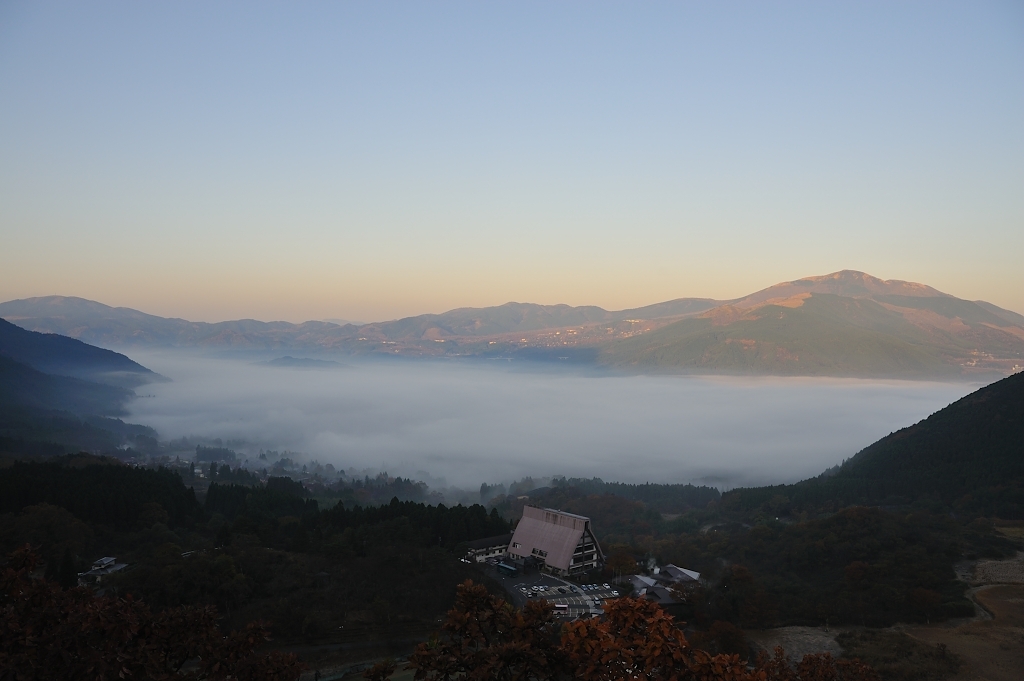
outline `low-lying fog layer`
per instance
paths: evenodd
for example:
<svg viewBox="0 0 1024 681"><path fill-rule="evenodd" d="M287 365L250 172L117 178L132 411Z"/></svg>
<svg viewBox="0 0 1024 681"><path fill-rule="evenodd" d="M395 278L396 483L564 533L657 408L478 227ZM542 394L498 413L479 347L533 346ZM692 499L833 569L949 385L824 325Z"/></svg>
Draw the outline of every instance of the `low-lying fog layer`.
<svg viewBox="0 0 1024 681"><path fill-rule="evenodd" d="M132 357L173 381L141 387L137 392L154 396L134 402L130 420L154 426L164 440L185 436L245 439L255 447L296 450L339 468L373 468L424 480L425 474L464 487L534 476L600 477L623 482L695 482L723 487L792 481L817 474L892 431L911 424L979 387L967 384L823 379L659 377L588 375L513 363L414 361L351 363L344 369L283 368L245 361L213 359L177 353L133 353Z"/></svg>

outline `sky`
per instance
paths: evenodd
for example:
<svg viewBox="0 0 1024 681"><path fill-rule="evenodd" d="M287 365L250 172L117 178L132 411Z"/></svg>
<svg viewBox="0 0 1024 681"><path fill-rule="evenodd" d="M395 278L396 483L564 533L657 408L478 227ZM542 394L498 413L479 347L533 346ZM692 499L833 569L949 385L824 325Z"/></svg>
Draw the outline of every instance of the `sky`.
<svg viewBox="0 0 1024 681"><path fill-rule="evenodd" d="M1017 2L381 3L0 2L0 300L60 293L192 320L341 318L368 321L512 301L627 308L685 296L731 299L784 280L848 269L928 284L943 291L1024 312L1024 4Z"/></svg>

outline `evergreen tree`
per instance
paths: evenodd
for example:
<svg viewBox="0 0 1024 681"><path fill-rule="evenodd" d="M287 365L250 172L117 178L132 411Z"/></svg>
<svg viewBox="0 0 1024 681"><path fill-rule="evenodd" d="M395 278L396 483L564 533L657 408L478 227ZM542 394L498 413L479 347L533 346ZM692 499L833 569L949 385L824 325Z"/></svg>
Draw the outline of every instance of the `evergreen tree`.
<svg viewBox="0 0 1024 681"><path fill-rule="evenodd" d="M58 572L58 582L61 587L66 590L77 586L78 578L77 572L70 548L66 548Z"/></svg>

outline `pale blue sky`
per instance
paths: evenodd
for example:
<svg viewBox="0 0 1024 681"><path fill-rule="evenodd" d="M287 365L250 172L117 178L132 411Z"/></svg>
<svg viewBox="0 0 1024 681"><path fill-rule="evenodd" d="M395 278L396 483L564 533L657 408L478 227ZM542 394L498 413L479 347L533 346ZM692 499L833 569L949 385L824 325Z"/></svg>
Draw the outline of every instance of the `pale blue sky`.
<svg viewBox="0 0 1024 681"><path fill-rule="evenodd" d="M0 300L57 293L195 319L383 318L512 300L628 307L683 296L734 297L780 281L847 268L926 283L951 293L1024 310L1024 4L1018 2L680 3L17 3L3 2L0 16Z"/></svg>

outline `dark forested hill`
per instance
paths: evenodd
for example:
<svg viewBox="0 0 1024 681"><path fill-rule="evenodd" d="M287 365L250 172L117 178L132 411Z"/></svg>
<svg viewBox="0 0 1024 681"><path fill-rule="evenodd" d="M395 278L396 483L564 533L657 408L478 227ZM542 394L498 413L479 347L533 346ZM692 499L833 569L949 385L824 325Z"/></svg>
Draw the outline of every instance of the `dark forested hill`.
<svg viewBox="0 0 1024 681"><path fill-rule="evenodd" d="M76 339L52 333L40 333L24 329L0 318L0 354L44 373L88 379L101 382L132 386L141 384L158 377L152 371L119 353L93 346Z"/></svg>
<svg viewBox="0 0 1024 681"><path fill-rule="evenodd" d="M87 460L97 462L90 465L78 466L70 459L40 463L15 463L0 474L0 513L18 512L29 506L45 503L65 508L81 520L110 526L121 530L137 528L141 522L151 524L155 521L146 514L147 509L159 509L161 519L173 525L190 525L202 519L203 513L191 488L186 488L177 474L164 469L152 470L131 467L112 462L101 464L99 459Z"/></svg>
<svg viewBox="0 0 1024 681"><path fill-rule="evenodd" d="M0 354L0 407L6 411L19 407L38 409L66 411L79 415L122 415L124 402L132 396L132 392L124 388L63 376L49 375Z"/></svg>
<svg viewBox="0 0 1024 681"><path fill-rule="evenodd" d="M130 388L162 377L123 355L59 335L32 332L0 319L0 455L36 457L76 451L109 452L124 444L140 445L142 439L155 445L155 432L146 427L129 425L103 417L118 416L125 413L125 403L135 396Z"/></svg>
<svg viewBox="0 0 1024 681"><path fill-rule="evenodd" d="M723 496L723 505L737 509L751 510L766 503L804 509L825 506L922 504L991 516L1019 519L1024 518L1024 373L1018 373L978 390L914 425L891 434L866 448L845 463L834 476L814 479L793 485L736 490Z"/></svg>
<svg viewBox="0 0 1024 681"><path fill-rule="evenodd" d="M114 556L131 567L105 579L101 586L139 597L156 610L181 605L215 605L229 623L269 619L278 641L341 644L348 647L378 646L381 641L425 638L452 603L457 583L482 577L460 559L464 542L509 531L510 523L479 505L446 507L397 500L377 508L337 505L323 512L298 481L271 477L265 485L211 484L203 506L177 472L124 466L108 458L77 455L47 461L0 466L0 554L29 543L45 558L49 575L82 572L99 556Z"/></svg>

